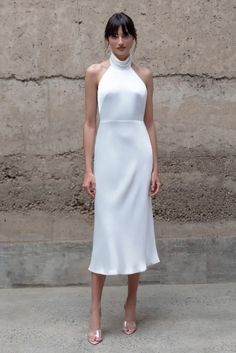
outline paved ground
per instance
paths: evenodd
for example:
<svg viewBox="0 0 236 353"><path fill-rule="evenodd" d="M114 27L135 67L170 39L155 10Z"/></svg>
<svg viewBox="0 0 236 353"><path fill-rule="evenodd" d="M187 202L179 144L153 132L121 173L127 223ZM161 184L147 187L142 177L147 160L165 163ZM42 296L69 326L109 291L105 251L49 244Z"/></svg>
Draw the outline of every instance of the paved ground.
<svg viewBox="0 0 236 353"><path fill-rule="evenodd" d="M236 283L219 283L221 284L179 285L140 285L138 294L137 311L137 320L138 330L133 336L126 336L120 331L123 317L123 304L126 294L126 286L104 286L102 304L102 322L104 333L104 341L97 346L93 346L86 341L86 333L89 313L90 293L89 287L18 288L0 290L0 340L2 353L80 353L96 351L103 353L129 352L142 353L236 353Z"/></svg>

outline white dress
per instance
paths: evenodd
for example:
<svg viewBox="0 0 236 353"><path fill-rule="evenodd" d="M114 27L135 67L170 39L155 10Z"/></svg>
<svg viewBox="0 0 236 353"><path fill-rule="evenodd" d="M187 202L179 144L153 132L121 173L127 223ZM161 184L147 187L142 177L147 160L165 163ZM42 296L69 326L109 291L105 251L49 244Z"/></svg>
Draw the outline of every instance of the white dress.
<svg viewBox="0 0 236 353"><path fill-rule="evenodd" d="M94 221L92 253L88 270L96 273L109 275L128 274L145 271L149 265L160 262L157 252L154 229L152 203L151 198L148 194L150 185L153 160L151 142L144 121L144 115L147 96L146 85L131 66L132 61L130 56L124 61L119 60L116 55L111 52L109 60L110 64L100 80L97 93L98 102L99 120L94 149L94 173L96 181L96 193L94 201Z"/></svg>

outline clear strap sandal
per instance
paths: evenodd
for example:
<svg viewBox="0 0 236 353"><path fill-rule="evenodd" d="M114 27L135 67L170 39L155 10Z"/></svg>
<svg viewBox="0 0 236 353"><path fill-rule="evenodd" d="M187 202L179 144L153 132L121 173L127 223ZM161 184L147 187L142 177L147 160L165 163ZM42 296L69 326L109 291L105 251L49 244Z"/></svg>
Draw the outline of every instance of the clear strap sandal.
<svg viewBox="0 0 236 353"><path fill-rule="evenodd" d="M94 345L98 344L98 343L102 342L103 338L102 331L101 329L96 329L98 330L90 330L87 335L87 338L88 342L89 342Z"/></svg>
<svg viewBox="0 0 236 353"><path fill-rule="evenodd" d="M123 323L122 332L128 335L129 335L135 332L137 328L136 323L135 321L129 321L125 320Z"/></svg>

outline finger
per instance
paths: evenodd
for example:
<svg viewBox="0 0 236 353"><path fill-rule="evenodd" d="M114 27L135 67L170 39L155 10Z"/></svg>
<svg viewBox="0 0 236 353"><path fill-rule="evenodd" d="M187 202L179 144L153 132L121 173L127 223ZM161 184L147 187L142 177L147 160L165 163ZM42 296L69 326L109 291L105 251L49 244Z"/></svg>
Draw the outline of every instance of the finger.
<svg viewBox="0 0 236 353"><path fill-rule="evenodd" d="M95 193L89 189L88 190L88 194L93 197L95 196Z"/></svg>
<svg viewBox="0 0 236 353"><path fill-rule="evenodd" d="M154 191L155 187L155 183L152 181L151 180L150 190L153 191Z"/></svg>
<svg viewBox="0 0 236 353"><path fill-rule="evenodd" d="M159 192L159 188L157 184L155 190L149 193L150 196L153 197Z"/></svg>
<svg viewBox="0 0 236 353"><path fill-rule="evenodd" d="M159 193L159 189L157 188L153 194L155 196Z"/></svg>
<svg viewBox="0 0 236 353"><path fill-rule="evenodd" d="M90 194L94 197L96 193L96 189L95 185L92 185L90 189Z"/></svg>
<svg viewBox="0 0 236 353"><path fill-rule="evenodd" d="M155 195L155 192L149 192L149 196L152 197Z"/></svg>
<svg viewBox="0 0 236 353"><path fill-rule="evenodd" d="M88 195L93 196L94 196L93 191L89 189L91 188L88 186L84 186L84 190Z"/></svg>
<svg viewBox="0 0 236 353"><path fill-rule="evenodd" d="M96 185L94 183L91 185L91 189L90 189L93 194L95 194L96 190Z"/></svg>

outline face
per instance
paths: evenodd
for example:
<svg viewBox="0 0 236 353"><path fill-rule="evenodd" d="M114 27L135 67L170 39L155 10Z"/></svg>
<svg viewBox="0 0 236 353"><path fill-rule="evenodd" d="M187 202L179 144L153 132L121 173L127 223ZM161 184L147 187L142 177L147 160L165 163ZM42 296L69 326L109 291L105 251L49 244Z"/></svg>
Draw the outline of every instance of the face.
<svg viewBox="0 0 236 353"><path fill-rule="evenodd" d="M124 60L129 56L130 52L130 50L132 47L134 40L133 36L130 34L125 35L122 30L122 28L123 27L119 26L117 34L110 36L109 35L108 42L110 45L111 50L119 59Z"/></svg>

